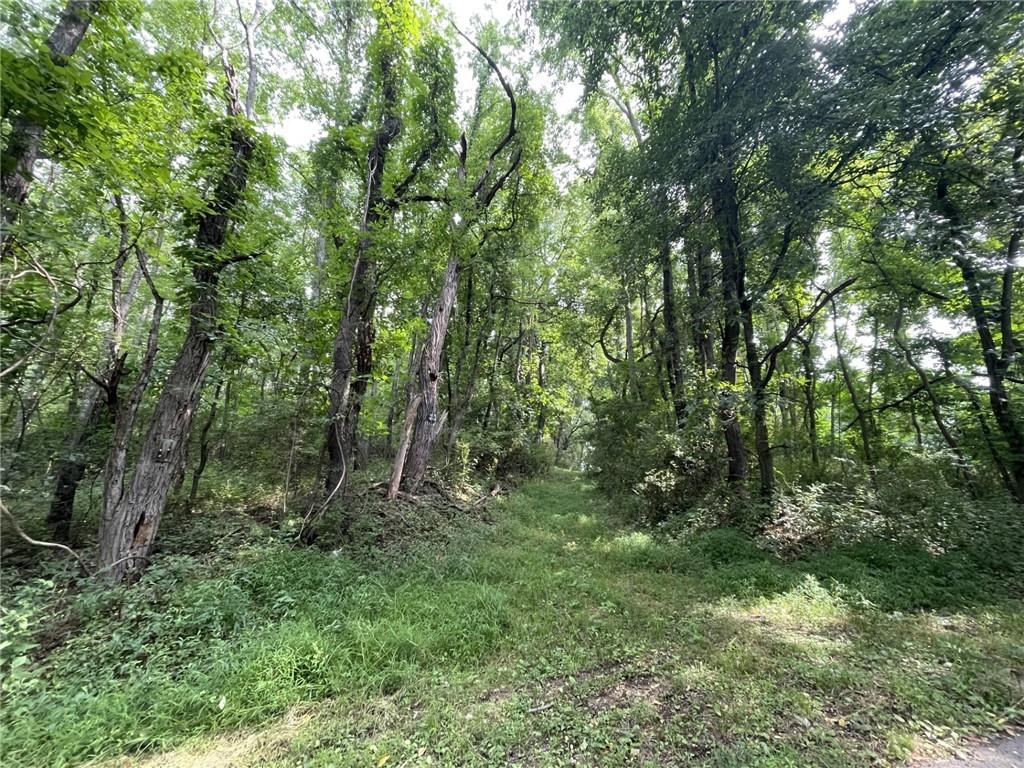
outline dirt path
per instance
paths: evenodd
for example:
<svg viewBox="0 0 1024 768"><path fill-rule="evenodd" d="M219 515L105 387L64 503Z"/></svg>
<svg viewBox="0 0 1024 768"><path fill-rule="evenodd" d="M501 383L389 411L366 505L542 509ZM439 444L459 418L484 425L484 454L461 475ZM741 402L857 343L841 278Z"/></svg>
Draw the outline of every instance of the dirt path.
<svg viewBox="0 0 1024 768"><path fill-rule="evenodd" d="M966 758L954 758L920 764L922 768L1024 768L1024 733L1011 738L972 750L970 756Z"/></svg>

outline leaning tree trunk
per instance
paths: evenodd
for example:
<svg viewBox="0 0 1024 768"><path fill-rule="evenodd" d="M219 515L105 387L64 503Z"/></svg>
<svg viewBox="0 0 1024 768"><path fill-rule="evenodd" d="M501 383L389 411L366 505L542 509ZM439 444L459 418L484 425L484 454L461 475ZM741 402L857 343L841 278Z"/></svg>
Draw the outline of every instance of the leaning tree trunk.
<svg viewBox="0 0 1024 768"><path fill-rule="evenodd" d="M936 206L948 223L947 243L952 253L953 260L960 271L968 301L968 312L974 322L980 345L988 381L989 400L992 414L1008 450L1006 465L1013 479L1013 495L1019 501L1024 502L1024 431L1014 411L1006 384L1006 373L1011 359L1015 356L1011 322L1013 293L1011 284L1008 291L1005 280L1000 312L1002 339L1002 352L998 351L984 299L981 277L971 256L962 249L964 227L959 210L949 196L948 179L944 176L939 179L936 191ZM1007 250L1007 264L1013 266L1020 240L1020 231L1024 224L1017 223ZM1014 157L1014 168L1019 170L1020 154L1020 149ZM1018 202L1024 204L1024 192Z"/></svg>
<svg viewBox="0 0 1024 768"><path fill-rule="evenodd" d="M416 413L414 431L403 470L399 475L411 491L415 491L422 482L434 444L443 426L447 414L439 417L437 413L437 395L440 376L440 362L452 310L454 306L460 266L454 245L447 265L438 302L430 326L429 333L425 341L417 374L419 391L410 401L408 409ZM411 418L408 412L405 419Z"/></svg>
<svg viewBox="0 0 1024 768"><path fill-rule="evenodd" d="M168 494L185 459L185 450L208 365L215 331L218 297L216 273L197 277L197 296L191 305L189 329L177 359L166 381L139 452L134 474L127 488L112 488L105 505L100 534L100 566L109 568L112 580L121 581L138 575L151 552Z"/></svg>
<svg viewBox="0 0 1024 768"><path fill-rule="evenodd" d="M3 248L5 252L9 244L9 229L16 222L21 206L28 196L33 176L33 169L39 154L46 126L37 120L25 115L19 115L12 120L10 133L4 155L4 166L9 169L2 177L0 188L2 195ZM79 46L94 16L102 7L101 0L71 0L62 11L59 19L46 42L52 63L63 68Z"/></svg>
<svg viewBox="0 0 1024 768"><path fill-rule="evenodd" d="M153 549L160 521L175 478L183 467L187 443L218 330L219 280L221 272L228 264L248 257L242 256L225 257L222 253L231 226L232 214L241 201L246 189L255 143L246 125L238 121L230 131L231 158L227 168L214 189L208 211L199 218L196 239L197 258L192 271L194 284L189 312L189 324L185 339L161 392L141 447L130 483L125 487L125 462L105 479L108 486L100 529L100 565L114 582L134 579L141 573ZM229 117L239 121L245 113L238 96L238 85L224 52Z"/></svg>

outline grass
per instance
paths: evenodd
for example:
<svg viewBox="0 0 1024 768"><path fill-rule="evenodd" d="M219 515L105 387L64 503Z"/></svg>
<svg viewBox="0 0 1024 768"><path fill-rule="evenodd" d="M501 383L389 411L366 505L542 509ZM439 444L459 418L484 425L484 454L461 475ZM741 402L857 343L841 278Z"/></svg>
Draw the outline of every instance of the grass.
<svg viewBox="0 0 1024 768"><path fill-rule="evenodd" d="M104 593L88 588L58 589L51 581L25 585L5 601L4 766L60 766L185 746L161 764L282 766L519 765L873 766L898 763L913 753L948 750L970 735L989 735L1022 721L1024 622L1017 586L957 552L936 556L887 544L861 545L783 562L731 530L676 540L628 527L583 480L566 475L527 485L492 508L493 523L461 523L450 535L389 561L293 548L267 528L252 524L211 557L165 555L134 589ZM67 629L53 649L40 627Z"/></svg>

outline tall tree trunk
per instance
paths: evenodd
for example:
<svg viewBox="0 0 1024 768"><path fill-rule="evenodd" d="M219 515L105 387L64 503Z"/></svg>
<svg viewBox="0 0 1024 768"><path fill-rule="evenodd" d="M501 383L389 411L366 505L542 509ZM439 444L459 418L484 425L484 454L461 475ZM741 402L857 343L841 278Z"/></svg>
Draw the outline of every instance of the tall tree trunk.
<svg viewBox="0 0 1024 768"><path fill-rule="evenodd" d="M141 447L130 484L125 488L125 468L123 458L118 472L107 477L108 488L99 536L100 564L115 582L134 579L140 574L152 551L161 519L174 478L181 468L197 405L208 367L213 343L218 334L219 281L221 272L228 264L246 257L225 257L222 252L231 226L232 215L245 193L255 144L247 125L238 122L245 113L238 96L238 85L225 51L223 55L229 116L234 123L230 130L231 155L228 166L214 188L207 211L199 218L196 239L197 256L192 271L194 283L189 311L189 324L184 341L159 397Z"/></svg>
<svg viewBox="0 0 1024 768"><path fill-rule="evenodd" d="M722 261L723 324L720 375L721 388L719 414L723 426L728 456L728 479L732 482L743 481L747 476L747 463L736 407L737 359L741 328L741 303L744 293L745 256L739 225L739 211L735 185L730 168L713 184L712 201Z"/></svg>
<svg viewBox="0 0 1024 768"><path fill-rule="evenodd" d="M121 501L124 495L124 483L127 470L128 451L139 407L148 384L158 349L157 345L164 300L155 289L152 282L148 281L154 300L146 350L140 364L137 378L126 400L118 399L111 407L113 414L113 435L104 470L104 504L100 522L99 543L99 560L110 578L116 582L123 579L130 564L138 571L148 555L142 555L142 560L136 563L122 544L131 533L122 529L129 523L123 516L125 511L121 507ZM142 252L137 251L141 263L144 258Z"/></svg>
<svg viewBox="0 0 1024 768"><path fill-rule="evenodd" d="M627 380L628 390L632 397L637 400L641 399L636 363L636 356L633 323L632 299L626 286L626 281L623 276L623 289L622 294L625 337L625 359L627 371Z"/></svg>
<svg viewBox="0 0 1024 768"><path fill-rule="evenodd" d="M675 291L671 243L666 242L661 245L659 257L661 263L665 358L668 380L677 429L682 429L686 422L686 408L684 386L684 375L681 356L675 301Z"/></svg>
<svg viewBox="0 0 1024 768"><path fill-rule="evenodd" d="M546 387L547 378L546 373L546 356L548 347L546 342L541 342L538 354L538 369L537 367L538 379L537 381L539 390L543 393ZM542 441L545 433L547 421L547 409L544 403L544 398L542 394L540 404L538 408L537 418L535 428L534 442L538 443Z"/></svg>
<svg viewBox="0 0 1024 768"><path fill-rule="evenodd" d="M752 414L755 433L755 450L758 462L759 474L759 489L762 497L770 498L774 489L774 464L770 441L768 422L767 383L763 377L762 366L754 333L753 317L749 300L744 300L742 304L743 328L748 374L752 397Z"/></svg>
<svg viewBox="0 0 1024 768"><path fill-rule="evenodd" d="M812 336L808 334L808 337L796 336L801 346L801 361L803 369L803 392L805 401L804 418L810 447L812 467L817 470L820 465L817 417L816 385L817 379L814 363L812 347Z"/></svg>
<svg viewBox="0 0 1024 768"><path fill-rule="evenodd" d="M190 308L190 323L184 342L159 398L140 450L133 477L126 488L113 488L106 501L100 536L100 566L110 568L111 579L118 581L132 578L142 571L141 566L151 553L167 497L185 457L185 450L209 361L212 342L216 332L216 316L218 299L217 274L208 269L196 269L196 295Z"/></svg>
<svg viewBox="0 0 1024 768"><path fill-rule="evenodd" d="M875 458L872 443L871 421L868 414L862 405L856 389L856 385L842 350L843 346L839 332L838 315L835 302L833 300L832 305L834 339L836 346L837 359L845 386L849 394L861 435L862 448L865 460L872 478L875 478Z"/></svg>
<svg viewBox="0 0 1024 768"><path fill-rule="evenodd" d="M367 257L371 247L370 239L366 236L360 242L338 332L335 338L332 360L332 375L328 390L330 402L326 442L328 463L325 485L325 493L331 497L339 491L352 457L356 424L361 406L360 402L353 404L365 391L367 377L372 366L372 319L375 306L376 282L376 267Z"/></svg>
<svg viewBox="0 0 1024 768"><path fill-rule="evenodd" d="M386 53L378 64L383 103L380 124L375 133L368 155L366 185L360 230L349 284L343 299L342 315L333 348L331 380L328 389L329 405L326 441L328 464L325 480L325 495L331 499L339 491L352 457L359 413L372 368L373 318L376 304L377 270L372 254L375 231L389 215L384 208L383 181L391 145L400 133L402 125L397 113L399 97L397 63ZM335 238L336 246L342 245L340 238Z"/></svg>
<svg viewBox="0 0 1024 768"><path fill-rule="evenodd" d="M34 166L39 154L46 126L25 115L19 115L13 118L3 159L4 172L0 181L0 194L2 198L2 247L5 255L10 243L9 229L17 220L21 207L28 195L32 183ZM94 16L102 7L102 0L70 0L62 11L56 24L46 42L52 63L63 68L79 46Z"/></svg>
<svg viewBox="0 0 1024 768"><path fill-rule="evenodd" d="M694 246L687 248L687 280L689 300L689 311L692 328L695 357L696 362L701 372L706 374L714 365L713 341L708 328L708 317L710 313L712 272L710 262L710 248L706 243L699 241Z"/></svg>

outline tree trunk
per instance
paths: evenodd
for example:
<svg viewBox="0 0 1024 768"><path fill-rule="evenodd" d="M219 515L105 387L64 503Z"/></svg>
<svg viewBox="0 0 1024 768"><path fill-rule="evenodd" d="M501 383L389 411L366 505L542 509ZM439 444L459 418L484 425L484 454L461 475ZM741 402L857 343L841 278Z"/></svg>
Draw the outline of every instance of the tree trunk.
<svg viewBox="0 0 1024 768"><path fill-rule="evenodd" d="M223 379L217 383L210 405L208 416L201 429L200 436L199 457L197 465L193 471L188 500L188 511L194 510L196 498L197 498L200 481L208 462L210 450L209 434L217 416L218 402L223 384Z"/></svg>
<svg viewBox="0 0 1024 768"><path fill-rule="evenodd" d="M39 154L46 127L26 116L20 115L13 119L3 160L4 167L9 170L3 174L0 184L2 195L3 250L5 254L9 245L9 229L17 220L21 206L27 198L33 177L33 169ZM81 43L93 17L102 7L101 0L70 0L62 11L58 21L46 42L52 63L63 68Z"/></svg>
<svg viewBox="0 0 1024 768"><path fill-rule="evenodd" d="M742 307L744 336L748 374L752 396L752 412L755 435L755 451L757 456L759 471L759 489L762 497L770 498L774 489L774 465L768 425L767 382L764 381L759 354L755 339L752 312L748 301L744 300Z"/></svg>
<svg viewBox="0 0 1024 768"><path fill-rule="evenodd" d="M416 394L410 399L406 411L402 433L393 464L392 472L386 497L389 501L396 498L400 488L406 457L422 399L421 394Z"/></svg>
<svg viewBox="0 0 1024 768"><path fill-rule="evenodd" d="M875 458L872 445L871 420L861 404L859 396L856 390L856 386L842 350L843 346L840 338L837 312L834 300L832 304L833 322L833 329L837 358L844 383L849 394L861 435L864 458L873 479L874 477Z"/></svg>
<svg viewBox="0 0 1024 768"><path fill-rule="evenodd" d="M798 335L797 339L801 345L801 361L803 369L803 390L805 402L804 418L810 447L812 467L817 470L820 465L818 431L817 422L816 378L812 349L812 336L805 338Z"/></svg>
<svg viewBox="0 0 1024 768"><path fill-rule="evenodd" d="M353 405L351 401L359 398L365 390L366 378L372 365L372 317L374 309L376 288L375 265L365 256L371 249L369 237L365 237L358 248L345 307L335 339L332 360L332 375L328 390L330 404L326 440L328 463L325 485L325 493L331 497L339 491L351 459L357 420L362 403ZM364 375L359 386L360 374Z"/></svg>
<svg viewBox="0 0 1024 768"><path fill-rule="evenodd" d="M686 409L684 387L684 376L680 348L675 302L675 292L671 244L666 242L661 245L660 256L662 275L662 286L665 360L668 380L677 429L682 429L686 422Z"/></svg>
<svg viewBox="0 0 1024 768"><path fill-rule="evenodd" d="M987 376L990 407L995 421L1008 449L1007 467L1013 479L1013 495L1019 502L1024 502L1024 432L1013 411L1005 381L1006 370L1009 363L1007 356L998 352L990 323L979 276L971 256L962 249L960 243L964 233L959 210L948 196L948 179L944 176L939 179L936 191L936 200L939 211L949 223L949 232L946 239L954 262L959 268L969 302L968 311L975 324ZM1004 350L1013 350L1012 338L1004 338ZM1007 315L1008 307L1001 307L1003 315ZM1012 249L1016 251L1016 245L1011 243Z"/></svg>
<svg viewBox="0 0 1024 768"><path fill-rule="evenodd" d="M694 348L696 362L701 372L706 374L714 365L714 357L712 337L708 330L711 299L711 284L712 278L710 260L710 246L698 241L687 256L687 279Z"/></svg>
<svg viewBox="0 0 1024 768"><path fill-rule="evenodd" d="M379 74L383 103L381 121L368 154L365 201L352 272L333 349L331 380L328 389L330 403L326 439L328 466L325 481L325 493L329 499L339 491L352 457L359 412L372 368L373 320L377 288L377 269L372 257L374 231L389 215L383 206L384 198L382 186L391 144L398 136L402 126L397 114L398 103L396 62L385 54L379 64ZM335 238L336 245L341 245L340 238Z"/></svg>
<svg viewBox="0 0 1024 768"><path fill-rule="evenodd" d="M712 188L712 201L722 263L723 324L720 375L721 388L719 414L723 426L728 456L728 481L739 482L747 478L747 463L736 407L737 359L741 327L741 303L744 293L745 256L739 226L739 212L735 185L730 169L721 177Z"/></svg>
<svg viewBox="0 0 1024 768"><path fill-rule="evenodd" d="M237 122L230 130L231 157L228 166L214 188L207 212L199 218L196 239L196 254L192 272L194 284L189 313L189 326L182 346L162 390L142 444L130 484L125 488L125 457L121 456L118 466L107 477L108 490L100 528L100 564L115 582L138 578L153 549L159 525L174 478L183 465L185 451L218 328L219 281L221 270L237 258L223 258L222 251L230 229L233 213L244 195L255 145L247 126ZM225 50L223 54L229 117L238 120L244 113L238 95L237 82Z"/></svg>
<svg viewBox="0 0 1024 768"><path fill-rule="evenodd" d="M136 381L126 401L116 403L114 409L114 432L104 471L104 508L101 516L99 536L99 560L109 578L116 582L123 580L130 564L136 573L142 564L131 559L123 544L132 531L122 530L129 524L121 504L124 493L124 482L127 469L128 450L139 406L149 381L157 351L157 344L164 299L153 289L155 302L150 324L147 346Z"/></svg>
<svg viewBox="0 0 1024 768"><path fill-rule="evenodd" d="M79 485L85 474L88 464L83 452L90 437L101 423L104 410L101 392L98 387L92 386L86 395L76 420L75 426L64 447L62 457L58 464L48 519L53 529L54 539L59 542L69 543L75 499Z"/></svg>
<svg viewBox="0 0 1024 768"><path fill-rule="evenodd" d="M440 363L451 314L455 302L459 270L458 256L453 242L452 251L445 272L438 301L424 345L418 372L418 395L422 402L413 397L410 406L417 405L415 429L404 468L401 473L409 490L414 492L422 482L435 441L440 432L447 414L439 417L437 413L437 394L440 375Z"/></svg>
<svg viewBox="0 0 1024 768"><path fill-rule="evenodd" d="M623 278L623 290L622 294L625 338L625 357L627 372L627 388L632 397L637 400L641 400L636 363L636 357L633 322L632 300L627 288L625 278Z"/></svg>
<svg viewBox="0 0 1024 768"><path fill-rule="evenodd" d="M159 398L140 450L133 476L126 489L114 488L106 502L100 537L100 566L109 567L112 580L119 581L135 578L142 571L141 565L150 555L167 498L177 474L185 459L185 449L208 365L214 336L218 297L216 272L198 268L196 296L190 309L190 323L184 342ZM132 558L116 565L122 558Z"/></svg>

